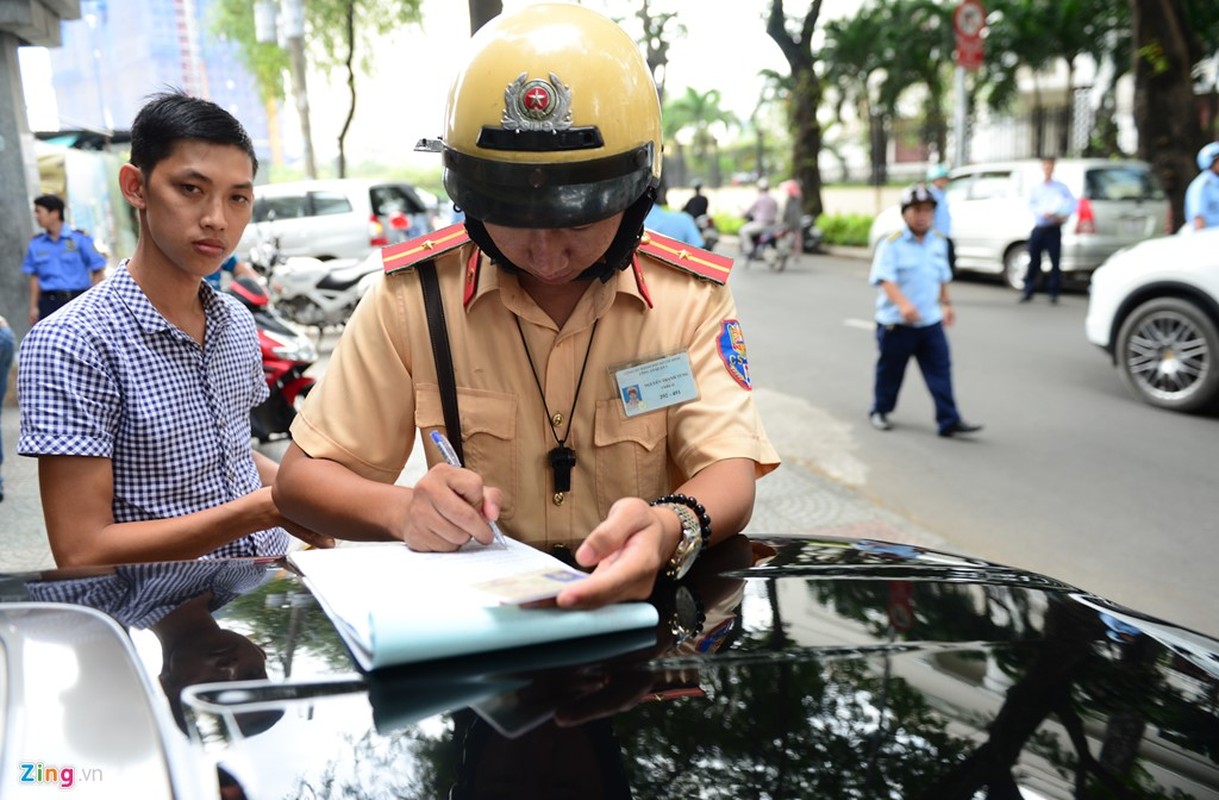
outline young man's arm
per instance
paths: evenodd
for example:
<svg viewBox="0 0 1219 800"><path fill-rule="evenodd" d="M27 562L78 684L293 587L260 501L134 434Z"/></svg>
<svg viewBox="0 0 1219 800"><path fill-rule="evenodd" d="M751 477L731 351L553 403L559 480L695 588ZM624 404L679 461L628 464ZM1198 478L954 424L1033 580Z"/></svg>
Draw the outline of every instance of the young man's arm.
<svg viewBox="0 0 1219 800"><path fill-rule="evenodd" d="M307 543L324 547L333 545L333 540L287 522L279 513L272 500L270 487L265 487L236 500L198 512L169 519L116 523L112 511L114 485L111 459L71 456L39 456L40 492L51 550L58 566L65 567L197 558L244 535L282 525Z"/></svg>

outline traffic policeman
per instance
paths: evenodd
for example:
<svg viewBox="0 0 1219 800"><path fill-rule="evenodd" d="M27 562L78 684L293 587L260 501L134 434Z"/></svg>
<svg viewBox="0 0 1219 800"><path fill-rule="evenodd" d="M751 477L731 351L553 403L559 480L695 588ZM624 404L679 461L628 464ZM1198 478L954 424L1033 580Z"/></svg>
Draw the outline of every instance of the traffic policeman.
<svg viewBox="0 0 1219 800"><path fill-rule="evenodd" d="M1185 196L1186 228L1199 229L1219 226L1219 143L1213 142L1203 147L1197 155L1197 161L1200 171L1199 175L1190 183Z"/></svg>
<svg viewBox="0 0 1219 800"><path fill-rule="evenodd" d="M64 220L64 203L58 196L48 194L37 197L34 201L35 220L45 231L32 238L21 267L30 277L30 295L29 320L31 325L44 318L101 280L107 262L97 251L91 238L82 231L66 228Z"/></svg>
<svg viewBox="0 0 1219 800"><path fill-rule="evenodd" d="M915 357L934 402L938 434L944 437L975 433L983 426L964 422L957 409L952 388L950 351L943 326L952 324L955 318L947 287L952 277L948 265L947 239L933 227L936 199L925 184L917 184L902 193L900 204L905 227L881 241L873 261L869 281L878 288L875 317L879 355L875 370L874 399L869 416L871 424L878 430L887 431L893 428L888 416L894 410L909 358Z"/></svg>
<svg viewBox="0 0 1219 800"><path fill-rule="evenodd" d="M643 230L659 184L661 164L660 106L651 74L632 39L610 20L581 6L534 5L494 20L471 39L472 54L451 86L442 143L445 187L467 221L382 251L387 276L367 294L346 326L322 381L302 406L277 479L275 497L288 515L344 538L403 540L415 550L444 551L493 539L486 520L495 518L509 535L539 547L568 546L575 561L593 574L560 592L558 606L587 608L648 596L659 573L681 577L702 549L742 530L752 514L756 478L776 468L779 460L760 423L753 397L743 330L727 282L730 260ZM429 443L428 472L412 486L395 485L415 440L442 429L463 451L465 468L448 466ZM434 278L447 334L440 340L423 296ZM442 368L451 364L455 401L446 402ZM627 408L631 385L648 402Z"/></svg>

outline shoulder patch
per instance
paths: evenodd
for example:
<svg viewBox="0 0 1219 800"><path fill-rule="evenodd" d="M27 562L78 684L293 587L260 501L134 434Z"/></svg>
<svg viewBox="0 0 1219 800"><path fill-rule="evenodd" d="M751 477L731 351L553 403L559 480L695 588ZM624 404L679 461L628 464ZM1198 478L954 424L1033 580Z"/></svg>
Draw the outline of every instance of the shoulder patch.
<svg viewBox="0 0 1219 800"><path fill-rule="evenodd" d="M900 229L893 232L887 237L888 241L896 241L901 238L903 231Z"/></svg>
<svg viewBox="0 0 1219 800"><path fill-rule="evenodd" d="M699 277L722 285L727 282L733 263L732 259L647 230L643 236L637 250L666 264Z"/></svg>
<svg viewBox="0 0 1219 800"><path fill-rule="evenodd" d="M385 272L389 274L412 268L419 263L433 259L442 254L458 248L471 241L463 223L458 223L421 236L409 241L382 248L382 259Z"/></svg>

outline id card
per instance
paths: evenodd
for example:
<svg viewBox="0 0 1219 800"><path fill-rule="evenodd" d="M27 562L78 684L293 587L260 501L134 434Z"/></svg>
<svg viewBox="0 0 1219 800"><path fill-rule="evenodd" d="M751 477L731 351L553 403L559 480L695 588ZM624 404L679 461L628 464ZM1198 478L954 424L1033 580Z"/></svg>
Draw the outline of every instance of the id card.
<svg viewBox="0 0 1219 800"><path fill-rule="evenodd" d="M699 395L688 353L682 352L612 370L620 395L626 416L631 417L697 399Z"/></svg>

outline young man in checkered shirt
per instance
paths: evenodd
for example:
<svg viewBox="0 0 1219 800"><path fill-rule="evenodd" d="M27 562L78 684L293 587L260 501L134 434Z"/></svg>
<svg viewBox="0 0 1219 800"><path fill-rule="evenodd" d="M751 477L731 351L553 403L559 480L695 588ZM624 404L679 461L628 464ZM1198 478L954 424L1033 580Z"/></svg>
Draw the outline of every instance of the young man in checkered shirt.
<svg viewBox="0 0 1219 800"><path fill-rule="evenodd" d="M53 555L60 567L205 557L279 555L287 550L290 532L311 543L326 546L333 542L282 518L269 490L278 465L250 447L250 410L268 396L253 317L235 299L215 292L204 281L234 249L250 218L257 161L249 137L236 119L213 103L172 92L155 96L139 112L132 127L131 162L120 169L120 190L139 218L139 237L134 254L106 280L30 330L19 353L20 454L38 457L44 516Z"/></svg>

